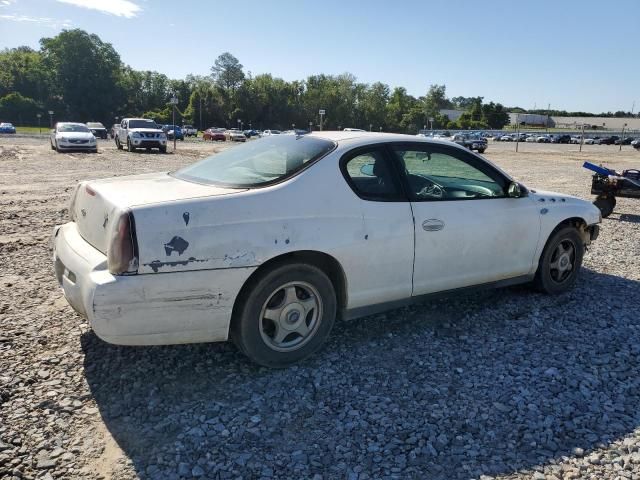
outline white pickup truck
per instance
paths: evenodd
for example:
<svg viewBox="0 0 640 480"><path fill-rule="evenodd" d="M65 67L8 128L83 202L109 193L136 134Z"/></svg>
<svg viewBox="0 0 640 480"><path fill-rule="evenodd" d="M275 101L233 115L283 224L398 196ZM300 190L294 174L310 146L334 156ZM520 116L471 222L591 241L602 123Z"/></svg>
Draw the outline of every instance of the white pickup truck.
<svg viewBox="0 0 640 480"><path fill-rule="evenodd" d="M148 152L153 148L157 148L162 153L166 153L167 147L167 136L158 126L153 120L138 118L125 118L122 121L115 137L115 142L118 149L122 149L126 147L128 151L132 152L139 148L145 148Z"/></svg>
<svg viewBox="0 0 640 480"><path fill-rule="evenodd" d="M184 136L189 137L193 136L197 138L197 135L198 129L191 125L184 125L183 124L182 129Z"/></svg>

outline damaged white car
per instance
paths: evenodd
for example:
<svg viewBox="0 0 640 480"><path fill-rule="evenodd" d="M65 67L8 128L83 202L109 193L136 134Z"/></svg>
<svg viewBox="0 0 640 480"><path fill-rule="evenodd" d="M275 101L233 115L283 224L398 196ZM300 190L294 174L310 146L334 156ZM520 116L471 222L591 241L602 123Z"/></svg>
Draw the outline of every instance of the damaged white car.
<svg viewBox="0 0 640 480"><path fill-rule="evenodd" d="M87 318L98 337L115 344L142 345L222 341L232 338L240 350L260 365L283 366L306 357L323 345L336 319L362 316L448 292L529 282L547 293L561 293L574 285L587 245L598 236L599 210L589 202L561 194L529 190L482 157L453 143L401 135L360 132L318 132L303 136L269 136L219 153L178 171L81 182L74 193L70 208L71 221L54 229L55 273L71 306Z"/></svg>

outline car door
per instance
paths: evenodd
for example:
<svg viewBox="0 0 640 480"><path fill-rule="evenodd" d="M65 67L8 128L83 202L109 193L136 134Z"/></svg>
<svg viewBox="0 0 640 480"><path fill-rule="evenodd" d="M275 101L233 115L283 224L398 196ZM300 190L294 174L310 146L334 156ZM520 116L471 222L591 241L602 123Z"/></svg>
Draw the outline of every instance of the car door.
<svg viewBox="0 0 640 480"><path fill-rule="evenodd" d="M496 168L466 150L452 146L414 142L389 146L410 199L414 217L415 239L415 258L413 278L413 296L503 280L531 274L540 230L539 211L529 197L511 198L506 193L511 180Z"/></svg>
<svg viewBox="0 0 640 480"><path fill-rule="evenodd" d="M397 172L393 169L389 153L384 145L376 145L351 150L341 158L340 167L344 177L359 201L363 222L363 240L359 255L361 267L349 280L351 284L349 305L354 308L410 298L412 291L412 280L414 245L414 233L412 212L407 197L403 192Z"/></svg>

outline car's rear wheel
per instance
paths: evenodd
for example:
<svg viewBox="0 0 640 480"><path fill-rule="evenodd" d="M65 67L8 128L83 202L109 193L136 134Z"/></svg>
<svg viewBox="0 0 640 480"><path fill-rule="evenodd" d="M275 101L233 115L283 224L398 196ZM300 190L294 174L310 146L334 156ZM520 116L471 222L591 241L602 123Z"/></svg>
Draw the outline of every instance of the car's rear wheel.
<svg viewBox="0 0 640 480"><path fill-rule="evenodd" d="M123 148L122 144L120 142L118 137L116 137L115 142L118 150L122 150Z"/></svg>
<svg viewBox="0 0 640 480"><path fill-rule="evenodd" d="M485 151L485 149L479 149L478 152L479 154L483 154Z"/></svg>
<svg viewBox="0 0 640 480"><path fill-rule="evenodd" d="M557 294L567 291L574 285L581 267L584 253L584 244L580 235L575 227L565 227L560 229L550 237L542 253L534 281L536 288L544 293Z"/></svg>
<svg viewBox="0 0 640 480"><path fill-rule="evenodd" d="M616 199L614 195L599 195L593 203L600 211L603 218L608 217L613 211L616 205Z"/></svg>
<svg viewBox="0 0 640 480"><path fill-rule="evenodd" d="M323 271L314 266L306 264L288 264L272 269L251 282L240 295L232 322L231 335L237 347L252 360L261 365L271 367L283 367L308 357L323 345L331 330L335 319L337 306L335 290L330 280Z"/></svg>

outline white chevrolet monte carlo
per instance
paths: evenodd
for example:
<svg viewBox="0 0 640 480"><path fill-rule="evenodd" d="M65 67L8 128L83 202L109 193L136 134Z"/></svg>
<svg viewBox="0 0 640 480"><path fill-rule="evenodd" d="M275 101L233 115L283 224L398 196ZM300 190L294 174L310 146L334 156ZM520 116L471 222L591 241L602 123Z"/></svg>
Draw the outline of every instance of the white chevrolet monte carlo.
<svg viewBox="0 0 640 480"><path fill-rule="evenodd" d="M69 223L54 228L54 270L70 305L87 318L96 334L107 342L126 345L152 345L233 340L246 355L263 366L283 366L302 359L318 349L328 337L335 319L362 316L448 292L529 282L547 293L561 293L574 285L587 245L599 235L600 211L589 202L561 194L529 190L484 158L450 142L417 138L413 136L359 132L320 132L303 136L273 135L224 151L177 171L81 182L72 197Z"/></svg>

